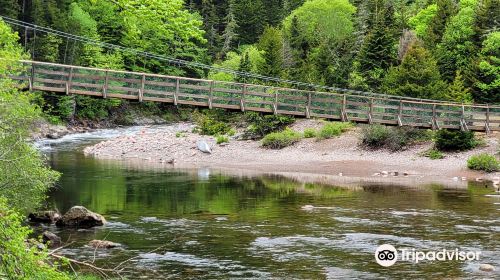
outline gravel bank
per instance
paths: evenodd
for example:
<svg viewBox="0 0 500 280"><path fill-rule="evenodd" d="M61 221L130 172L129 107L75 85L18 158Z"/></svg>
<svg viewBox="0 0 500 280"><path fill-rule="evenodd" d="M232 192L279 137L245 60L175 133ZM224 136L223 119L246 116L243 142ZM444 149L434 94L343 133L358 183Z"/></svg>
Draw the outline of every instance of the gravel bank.
<svg viewBox="0 0 500 280"><path fill-rule="evenodd" d="M370 151L359 147L359 129L355 129L337 138L319 141L315 139L304 139L292 146L279 150L271 150L262 148L259 141L244 141L232 140L226 145L217 145L214 137L198 135L190 132L195 125L187 123L180 123L166 127L160 131L155 131L146 129L133 136L122 136L88 147L83 151L86 155L106 159L114 159L135 162L140 161L149 163L183 168L196 167L206 167L223 169L244 170L251 172L272 173L281 174L298 179L311 178L306 181L334 181L340 178L344 181L348 178L363 178L370 181L387 181L410 180L414 182L446 182L461 181L463 176L472 181L478 178L490 179L500 175L499 173L487 174L467 170L466 161L469 156L483 152L494 154L499 150L499 134L485 138L486 146L470 151L458 153L447 153L444 159L434 160L418 155L431 147L431 143L419 145L405 151L394 153L384 150ZM319 122L314 120L300 120L291 127L299 132L308 127L320 127ZM212 146L212 154L204 154L195 147L198 140L204 140ZM398 172L396 177L391 172ZM390 175L384 175L386 170Z"/></svg>

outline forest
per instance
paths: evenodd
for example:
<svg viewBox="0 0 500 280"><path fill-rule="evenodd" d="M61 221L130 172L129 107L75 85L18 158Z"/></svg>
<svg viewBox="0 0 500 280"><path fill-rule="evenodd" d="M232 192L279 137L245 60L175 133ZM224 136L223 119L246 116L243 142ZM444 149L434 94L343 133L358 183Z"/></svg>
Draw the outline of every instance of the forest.
<svg viewBox="0 0 500 280"><path fill-rule="evenodd" d="M500 18L500 0L440 0L436 1L384 0L357 1L337 0L240 0L171 0L167 1L153 0L41 0L25 1L0 0L0 14L8 19L15 19L94 40L165 57L203 64L214 68L194 67L172 63L147 56L101 45L73 40L57 35L11 26L20 35L20 42L26 42L32 59L41 61L130 70L260 84L291 86L285 83L273 82L256 77L270 77L318 85L411 97L446 100L464 103L499 103L500 72L499 68L500 34L498 30ZM81 118L97 119L107 117L107 112L120 105L119 101L98 102L86 97L55 97L46 95L41 107L64 120L72 119L76 113ZM218 71L218 67L250 74L244 75Z"/></svg>

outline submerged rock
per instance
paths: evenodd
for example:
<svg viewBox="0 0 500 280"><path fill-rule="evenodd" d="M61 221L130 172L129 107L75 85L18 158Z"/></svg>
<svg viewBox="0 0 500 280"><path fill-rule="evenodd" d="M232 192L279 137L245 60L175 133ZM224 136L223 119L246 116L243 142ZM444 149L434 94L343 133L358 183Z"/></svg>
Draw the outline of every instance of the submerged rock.
<svg viewBox="0 0 500 280"><path fill-rule="evenodd" d="M93 240L88 243L88 244L90 247L95 248L107 249L119 247L121 246L121 244L109 241L103 240Z"/></svg>
<svg viewBox="0 0 500 280"><path fill-rule="evenodd" d="M31 222L40 223L54 223L58 221L61 217L60 213L56 211L51 210L49 211L42 211L28 214L28 218Z"/></svg>
<svg viewBox="0 0 500 280"><path fill-rule="evenodd" d="M495 267L489 264L480 264L479 269L479 270L488 272L495 271Z"/></svg>
<svg viewBox="0 0 500 280"><path fill-rule="evenodd" d="M69 227L90 228L96 226L103 226L106 222L105 218L101 215L93 212L89 210L82 206L74 206L63 215L60 220L57 221L56 225L62 227L66 226Z"/></svg>
<svg viewBox="0 0 500 280"><path fill-rule="evenodd" d="M61 238L52 232L46 231L44 233L43 231L42 237L43 243L47 244L52 248L61 246L62 244Z"/></svg>

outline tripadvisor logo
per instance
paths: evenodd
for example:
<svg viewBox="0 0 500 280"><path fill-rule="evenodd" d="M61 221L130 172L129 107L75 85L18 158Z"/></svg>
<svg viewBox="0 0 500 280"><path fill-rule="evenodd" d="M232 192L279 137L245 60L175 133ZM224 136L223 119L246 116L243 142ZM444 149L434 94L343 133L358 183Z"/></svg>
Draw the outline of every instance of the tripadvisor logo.
<svg viewBox="0 0 500 280"><path fill-rule="evenodd" d="M481 253L480 251L459 251L458 249L450 250L443 249L438 251L429 251L425 252L412 249L401 249L399 253L397 249L393 246L388 244L383 244L376 249L375 254L375 259L378 264L385 267L389 267L393 265L398 261L408 261L416 264L422 261L478 261Z"/></svg>

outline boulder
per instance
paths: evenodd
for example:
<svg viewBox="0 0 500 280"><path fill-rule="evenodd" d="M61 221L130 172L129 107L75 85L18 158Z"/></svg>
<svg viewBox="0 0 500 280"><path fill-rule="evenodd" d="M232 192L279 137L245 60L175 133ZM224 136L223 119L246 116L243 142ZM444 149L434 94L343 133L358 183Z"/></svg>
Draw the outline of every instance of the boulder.
<svg viewBox="0 0 500 280"><path fill-rule="evenodd" d="M61 217L61 216L57 211L53 211L52 210L48 211L42 211L28 214L28 218L31 222L40 223L49 223L49 224L57 222Z"/></svg>
<svg viewBox="0 0 500 280"><path fill-rule="evenodd" d="M112 242L111 241L101 240L91 240L88 245L93 248L109 249L119 247L121 246L121 244Z"/></svg>
<svg viewBox="0 0 500 280"><path fill-rule="evenodd" d="M101 215L93 212L89 210L82 206L74 206L63 215L60 220L57 221L56 225L62 227L71 227L86 228L90 228L96 226L103 226L106 222L105 218Z"/></svg>
<svg viewBox="0 0 500 280"><path fill-rule="evenodd" d="M61 246L62 244L61 238L52 232L46 231L44 233L43 231L42 237L43 243L47 244L52 248Z"/></svg>

